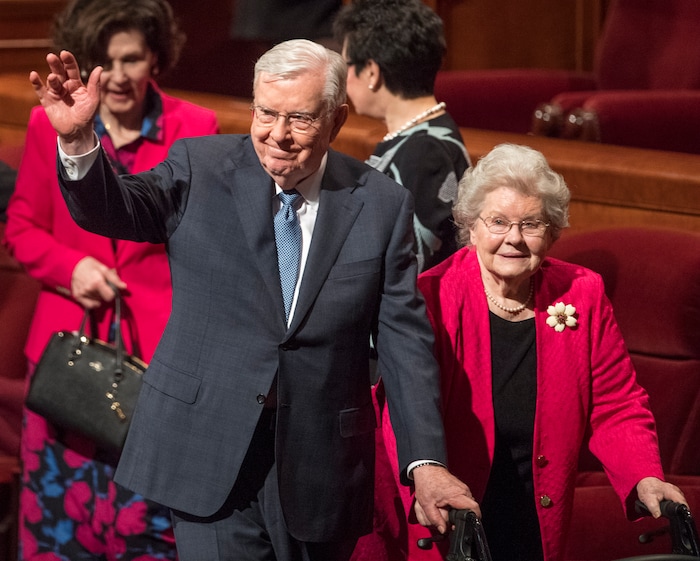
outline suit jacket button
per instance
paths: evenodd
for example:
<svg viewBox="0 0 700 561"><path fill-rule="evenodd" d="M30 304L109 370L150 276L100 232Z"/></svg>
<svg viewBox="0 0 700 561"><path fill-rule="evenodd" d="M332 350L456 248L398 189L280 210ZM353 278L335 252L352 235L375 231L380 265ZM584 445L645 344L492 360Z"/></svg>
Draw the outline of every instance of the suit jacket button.
<svg viewBox="0 0 700 561"><path fill-rule="evenodd" d="M547 458L543 455L538 455L536 458L535 462L537 467L545 467L549 462Z"/></svg>
<svg viewBox="0 0 700 561"><path fill-rule="evenodd" d="M540 497L540 505L544 508L550 508L553 504L553 502L551 498L547 495L544 495Z"/></svg>
<svg viewBox="0 0 700 561"><path fill-rule="evenodd" d="M266 396L263 394L258 394L256 397L256 399L257 403L262 405L264 404L266 400Z"/></svg>
<svg viewBox="0 0 700 561"><path fill-rule="evenodd" d="M281 349L285 351L291 350L295 350L299 348L299 344L295 341L291 340L281 345Z"/></svg>

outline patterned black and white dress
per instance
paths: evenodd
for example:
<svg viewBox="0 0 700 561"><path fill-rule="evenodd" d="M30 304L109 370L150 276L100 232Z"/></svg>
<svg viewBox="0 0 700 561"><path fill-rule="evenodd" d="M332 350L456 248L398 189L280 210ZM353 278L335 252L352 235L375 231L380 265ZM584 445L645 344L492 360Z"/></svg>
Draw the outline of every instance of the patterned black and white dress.
<svg viewBox="0 0 700 561"><path fill-rule="evenodd" d="M416 238L416 251L420 272L432 267L453 253L457 249L456 232L452 219L452 208L457 196L458 183L466 169L470 166L469 156L457 125L447 113L412 127L390 140L380 142L376 147L373 155L367 160L368 164L386 174L411 191L415 200L415 211L414 226Z"/></svg>

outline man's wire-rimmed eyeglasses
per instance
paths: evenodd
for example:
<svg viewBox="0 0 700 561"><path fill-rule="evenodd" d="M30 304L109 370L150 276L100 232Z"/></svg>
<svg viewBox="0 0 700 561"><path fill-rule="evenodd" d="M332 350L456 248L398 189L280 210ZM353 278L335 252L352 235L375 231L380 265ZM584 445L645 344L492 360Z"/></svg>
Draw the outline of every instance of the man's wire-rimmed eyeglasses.
<svg viewBox="0 0 700 561"><path fill-rule="evenodd" d="M303 134L307 134L316 130L314 123L327 115L326 113L319 116L314 116L313 114L301 113L290 113L286 114L262 106L254 104L250 106L255 118L260 125L266 127L273 127L281 116L290 127L292 131Z"/></svg>

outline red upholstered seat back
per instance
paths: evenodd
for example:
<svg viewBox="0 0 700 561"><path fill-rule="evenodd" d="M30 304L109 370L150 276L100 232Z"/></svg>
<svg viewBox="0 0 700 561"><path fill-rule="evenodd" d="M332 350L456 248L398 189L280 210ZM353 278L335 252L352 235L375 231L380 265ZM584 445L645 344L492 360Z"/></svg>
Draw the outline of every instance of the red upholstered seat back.
<svg viewBox="0 0 700 561"><path fill-rule="evenodd" d="M596 71L599 89L700 89L700 2L696 0L613 0L608 13L602 35L596 47Z"/></svg>
<svg viewBox="0 0 700 561"><path fill-rule="evenodd" d="M436 77L434 91L437 100L446 102L448 111L460 127L464 127L525 133L530 130L533 110L544 100L549 100L559 92L594 88L595 82L591 73L576 73L562 70L514 69L489 69L487 70L454 70L440 71Z"/></svg>
<svg viewBox="0 0 700 561"><path fill-rule="evenodd" d="M607 294L612 301L617 319L636 368L639 382L648 392L657 422L663 465L667 473L700 475L700 234L656 229L625 228L587 232L569 237L565 235L551 248L550 255L585 266L601 274L605 282Z"/></svg>

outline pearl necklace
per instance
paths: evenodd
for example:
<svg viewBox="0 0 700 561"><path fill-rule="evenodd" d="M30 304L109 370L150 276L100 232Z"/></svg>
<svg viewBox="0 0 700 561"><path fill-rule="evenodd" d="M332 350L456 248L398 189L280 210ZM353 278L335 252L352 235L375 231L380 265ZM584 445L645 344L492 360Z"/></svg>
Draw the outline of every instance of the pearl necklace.
<svg viewBox="0 0 700 561"><path fill-rule="evenodd" d="M383 137L383 141L388 141L393 139L403 132L409 129L427 117L433 114L445 109L447 103L441 102L436 105L419 114L395 131L387 134Z"/></svg>
<svg viewBox="0 0 700 561"><path fill-rule="evenodd" d="M523 311L527 306L532 298L534 291L534 283L531 279L530 284L530 289L528 297L524 303L516 307L508 307L504 306L497 301L494 296L491 295L488 290L484 286L484 291L488 299L497 307L502 310L511 314L516 315Z"/></svg>

